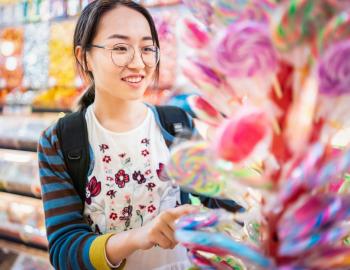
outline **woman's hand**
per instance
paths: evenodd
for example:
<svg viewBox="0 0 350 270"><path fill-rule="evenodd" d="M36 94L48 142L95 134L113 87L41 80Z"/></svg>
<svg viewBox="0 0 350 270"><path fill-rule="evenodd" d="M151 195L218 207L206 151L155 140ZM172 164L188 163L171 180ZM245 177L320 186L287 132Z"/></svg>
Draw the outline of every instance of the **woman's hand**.
<svg viewBox="0 0 350 270"><path fill-rule="evenodd" d="M174 234L175 230L175 221L182 216L192 213L196 212L200 209L196 206L190 205L183 205L176 208L169 209L161 213L153 220L144 226L140 228L136 229L135 236L135 241L137 241L139 249L146 250L151 248L155 245L159 245L161 247L165 249L173 249L178 243L175 238Z"/></svg>

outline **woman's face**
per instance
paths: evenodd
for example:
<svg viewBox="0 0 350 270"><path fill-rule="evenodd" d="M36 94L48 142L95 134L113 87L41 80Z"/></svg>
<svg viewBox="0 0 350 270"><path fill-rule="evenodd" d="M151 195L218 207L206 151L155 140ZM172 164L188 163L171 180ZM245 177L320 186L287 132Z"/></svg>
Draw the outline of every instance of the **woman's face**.
<svg viewBox="0 0 350 270"><path fill-rule="evenodd" d="M134 100L141 99L148 86L153 82L156 66L150 67L144 63L141 54L142 47L147 54L150 51L148 46L154 46L149 24L147 20L142 14L127 7L120 6L104 14L99 23L96 34L92 42L93 45L102 46L109 48L114 48L116 51L105 50L100 48L92 47L87 54L87 61L89 69L93 74L95 82L96 92L97 96L101 92L107 96L111 96L123 100ZM130 52L135 52L133 58L130 56L130 61L122 62L127 56L126 51ZM113 58L110 54L113 53Z"/></svg>

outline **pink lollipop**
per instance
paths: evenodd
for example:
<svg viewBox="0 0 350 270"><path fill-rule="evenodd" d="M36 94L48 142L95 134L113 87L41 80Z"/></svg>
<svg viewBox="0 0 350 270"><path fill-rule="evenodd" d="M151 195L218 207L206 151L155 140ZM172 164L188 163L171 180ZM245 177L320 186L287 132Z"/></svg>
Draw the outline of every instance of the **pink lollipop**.
<svg viewBox="0 0 350 270"><path fill-rule="evenodd" d="M184 23L185 23L186 31L184 37L184 41L189 45L194 48L199 49L205 48L209 43L210 35L196 23L189 20L185 20Z"/></svg>
<svg viewBox="0 0 350 270"><path fill-rule="evenodd" d="M225 30L219 39L215 47L214 54L214 59L217 69L227 76L227 78L235 91L241 96L247 96L253 99L257 99L261 100L266 98L271 86L274 85L276 94L279 97L283 96L276 78L276 74L278 66L278 60L276 52L269 36L268 27L264 24L252 21L242 21L231 25Z"/></svg>
<svg viewBox="0 0 350 270"><path fill-rule="evenodd" d="M269 36L268 30L265 24L258 23L253 21L243 21L230 25L224 33L222 37L219 41L214 52L217 69L229 77L240 78L259 76L263 76L270 72L273 73L277 71L277 55Z"/></svg>
<svg viewBox="0 0 350 270"><path fill-rule="evenodd" d="M230 161L234 163L239 163L246 160L259 150L259 146L264 148L264 153L269 146L269 143L271 139L271 133L269 127L269 120L263 112L254 110L251 111L247 110L247 111L240 113L223 123L218 132L214 146L215 151L220 158Z"/></svg>
<svg viewBox="0 0 350 270"><path fill-rule="evenodd" d="M185 75L189 78L192 83L197 86L200 91L204 96L215 108L217 110L227 115L231 115L233 109L232 105L236 103L237 98L233 92L229 92L230 90L226 83L220 74L216 71L210 67L203 63L197 60L192 60L183 67L183 71Z"/></svg>
<svg viewBox="0 0 350 270"><path fill-rule="evenodd" d="M191 108L199 119L209 124L210 125L216 126L220 124L223 120L224 119L222 115L204 99L200 96L192 95L187 98L187 100Z"/></svg>
<svg viewBox="0 0 350 270"><path fill-rule="evenodd" d="M320 93L324 95L333 96L338 96L346 94L350 94L350 39L339 43L335 44L327 50L321 59L319 66L318 73L319 77Z"/></svg>

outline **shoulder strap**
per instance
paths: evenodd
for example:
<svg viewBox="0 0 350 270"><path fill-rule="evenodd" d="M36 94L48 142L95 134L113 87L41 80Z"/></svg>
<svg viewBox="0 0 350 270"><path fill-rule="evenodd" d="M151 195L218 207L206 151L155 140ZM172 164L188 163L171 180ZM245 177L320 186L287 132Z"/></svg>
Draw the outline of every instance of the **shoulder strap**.
<svg viewBox="0 0 350 270"><path fill-rule="evenodd" d="M85 200L85 194L86 178L87 176L90 158L89 153L89 147L87 127L85 117L85 110L72 113L60 119L59 120L57 126L57 134L66 166L67 166L68 172L73 182L75 188L83 203Z"/></svg>
<svg viewBox="0 0 350 270"><path fill-rule="evenodd" d="M186 112L182 109L178 107L174 106L155 106L160 119L160 123L164 129L172 135L176 137L182 137L187 138L192 135L192 123Z"/></svg>

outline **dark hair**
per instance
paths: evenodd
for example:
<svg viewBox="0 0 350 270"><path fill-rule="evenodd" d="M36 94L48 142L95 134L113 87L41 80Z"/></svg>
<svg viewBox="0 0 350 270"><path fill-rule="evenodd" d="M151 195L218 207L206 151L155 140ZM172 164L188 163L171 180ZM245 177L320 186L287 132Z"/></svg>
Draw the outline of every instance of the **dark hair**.
<svg viewBox="0 0 350 270"><path fill-rule="evenodd" d="M152 17L146 8L132 1L124 0L95 0L87 5L82 12L77 22L74 34L73 46L74 54L79 73L82 76L90 81L90 85L81 98L78 103L80 111L84 109L94 102L95 96L95 85L93 75L91 71L88 71L86 56L87 51L89 50L93 39L96 33L99 22L103 15L110 10L119 6L124 6L134 10L142 14L147 20L149 24L153 41L160 48L157 31ZM82 62L80 62L76 54L75 50L77 46L80 46L82 50ZM158 83L159 77L159 69L160 63L158 63L155 72L155 82Z"/></svg>

